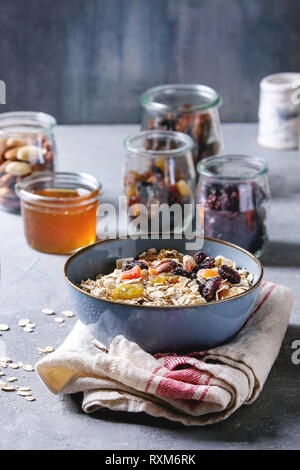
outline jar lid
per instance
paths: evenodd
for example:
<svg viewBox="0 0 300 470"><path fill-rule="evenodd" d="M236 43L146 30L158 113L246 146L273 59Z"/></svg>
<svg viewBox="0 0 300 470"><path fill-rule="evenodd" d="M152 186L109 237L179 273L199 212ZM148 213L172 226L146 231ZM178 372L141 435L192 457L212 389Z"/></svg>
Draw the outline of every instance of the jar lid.
<svg viewBox="0 0 300 470"><path fill-rule="evenodd" d="M140 99L142 106L149 110L165 112L171 111L175 112L188 113L195 111L202 111L214 107L218 107L222 104L222 100L219 94L213 89L207 86L199 84L170 84L151 88L141 95Z"/></svg>

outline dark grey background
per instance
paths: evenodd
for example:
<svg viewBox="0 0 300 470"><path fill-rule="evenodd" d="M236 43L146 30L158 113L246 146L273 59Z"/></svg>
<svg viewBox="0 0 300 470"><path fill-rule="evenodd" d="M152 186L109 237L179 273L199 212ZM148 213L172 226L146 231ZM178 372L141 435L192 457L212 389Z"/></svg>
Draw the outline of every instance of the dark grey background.
<svg viewBox="0 0 300 470"><path fill-rule="evenodd" d="M0 111L15 110L41 110L55 115L60 123L119 123L138 122L140 118L139 96L142 91L152 86L165 83L194 82L207 84L217 89L223 97L224 103L221 111L222 121L255 121L257 117L259 82L264 75L282 71L300 71L300 0L92 0L0 0L0 78L7 84L7 105L0 105Z"/></svg>

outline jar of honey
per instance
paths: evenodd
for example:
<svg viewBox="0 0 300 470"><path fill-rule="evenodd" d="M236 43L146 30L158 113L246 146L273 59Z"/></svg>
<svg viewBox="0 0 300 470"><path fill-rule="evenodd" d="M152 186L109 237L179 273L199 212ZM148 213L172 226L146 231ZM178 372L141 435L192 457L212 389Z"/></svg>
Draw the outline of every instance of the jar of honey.
<svg viewBox="0 0 300 470"><path fill-rule="evenodd" d="M85 173L47 172L33 174L23 179L16 185L16 191L21 201L21 207L24 224L25 235L30 246L39 251L55 254L69 254L84 246L91 244L96 241L96 231L97 211L101 185L95 177Z"/></svg>

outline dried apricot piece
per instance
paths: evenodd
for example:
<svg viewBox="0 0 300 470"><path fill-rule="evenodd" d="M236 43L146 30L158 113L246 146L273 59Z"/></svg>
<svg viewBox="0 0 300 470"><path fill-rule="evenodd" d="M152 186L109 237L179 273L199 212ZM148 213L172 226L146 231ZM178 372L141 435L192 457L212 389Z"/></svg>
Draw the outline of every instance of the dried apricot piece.
<svg viewBox="0 0 300 470"><path fill-rule="evenodd" d="M121 279L128 279L128 280L141 278L142 276L142 272L140 266L136 265L131 269L126 271L121 275Z"/></svg>

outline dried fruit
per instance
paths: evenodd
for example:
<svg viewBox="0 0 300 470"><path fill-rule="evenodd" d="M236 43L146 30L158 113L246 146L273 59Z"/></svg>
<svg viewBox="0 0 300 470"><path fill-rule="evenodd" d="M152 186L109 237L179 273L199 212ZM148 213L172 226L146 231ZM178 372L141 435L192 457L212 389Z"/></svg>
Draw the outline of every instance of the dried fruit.
<svg viewBox="0 0 300 470"><path fill-rule="evenodd" d="M137 298L141 297L144 293L144 289L142 284L138 283L136 284L128 284L120 286L112 290L111 295L112 298L116 300L119 299L125 299L125 300Z"/></svg>
<svg viewBox="0 0 300 470"><path fill-rule="evenodd" d="M197 252L194 256L195 262L196 260L197 265L199 265L203 262L206 257L207 259L207 254L201 251L199 252Z"/></svg>
<svg viewBox="0 0 300 470"><path fill-rule="evenodd" d="M194 268L196 264L195 260L192 256L188 255L185 255L183 258L183 265L184 269L189 271L193 271Z"/></svg>
<svg viewBox="0 0 300 470"><path fill-rule="evenodd" d="M205 269L209 269L214 267L215 263L215 258L211 256L207 256L201 264L201 268Z"/></svg>
<svg viewBox="0 0 300 470"><path fill-rule="evenodd" d="M201 294L207 302L209 302L215 299L217 290L219 289L222 281L223 280L219 277L213 277L215 278L210 278L206 283L202 290Z"/></svg>
<svg viewBox="0 0 300 470"><path fill-rule="evenodd" d="M131 269L127 271L126 271L121 275L121 279L127 279L129 280L134 279L138 279L142 277L141 267L140 269L140 267L136 265Z"/></svg>
<svg viewBox="0 0 300 470"><path fill-rule="evenodd" d="M218 269L201 269L197 272L197 276L198 278L201 277L206 279L210 278L219 276L218 275Z"/></svg>
<svg viewBox="0 0 300 470"><path fill-rule="evenodd" d="M179 266L178 266L174 268L172 272L172 275L182 276L186 277L190 279L195 279L196 275L193 272L185 270L185 269Z"/></svg>
<svg viewBox="0 0 300 470"><path fill-rule="evenodd" d="M136 266L139 266L141 270L142 269L148 269L148 265L145 261L135 260L128 260L124 262L122 267L122 271L126 271L130 270Z"/></svg>
<svg viewBox="0 0 300 470"><path fill-rule="evenodd" d="M226 280L232 284L236 284L240 283L241 277L239 273L235 270L224 264L219 267L218 272L222 279Z"/></svg>

